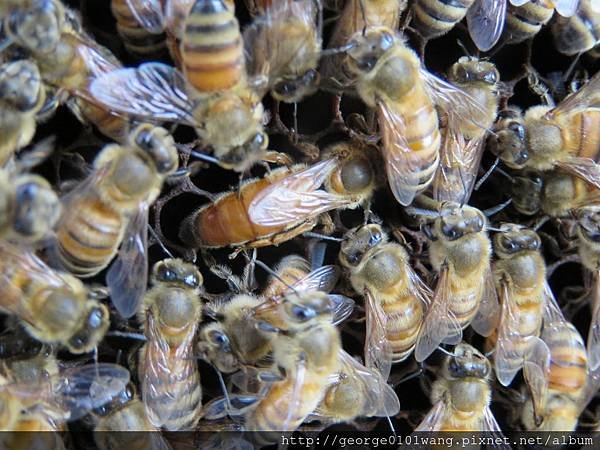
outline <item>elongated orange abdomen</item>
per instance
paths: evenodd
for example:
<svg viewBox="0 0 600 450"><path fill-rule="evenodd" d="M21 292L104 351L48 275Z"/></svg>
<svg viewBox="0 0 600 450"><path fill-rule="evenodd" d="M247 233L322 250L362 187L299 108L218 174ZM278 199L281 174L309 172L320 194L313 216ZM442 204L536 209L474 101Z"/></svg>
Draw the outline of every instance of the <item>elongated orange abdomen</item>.
<svg viewBox="0 0 600 450"><path fill-rule="evenodd" d="M239 192L235 191L229 192L217 199L214 203L201 207L183 222L180 232L180 236L182 240L192 245L202 247L220 247L238 245L245 245L249 247L257 247L274 245L294 237L314 227L314 220L307 220L291 226L275 226L269 227L257 225L250 220L248 213L248 209L252 201L262 190L296 170L303 169L303 165L291 169L283 168L272 172L264 178L251 180L242 186Z"/></svg>
<svg viewBox="0 0 600 450"><path fill-rule="evenodd" d="M233 10L222 0L197 0L191 9L185 22L181 51L183 71L190 85L201 92L211 92L230 89L245 78L245 65L243 43L239 25Z"/></svg>

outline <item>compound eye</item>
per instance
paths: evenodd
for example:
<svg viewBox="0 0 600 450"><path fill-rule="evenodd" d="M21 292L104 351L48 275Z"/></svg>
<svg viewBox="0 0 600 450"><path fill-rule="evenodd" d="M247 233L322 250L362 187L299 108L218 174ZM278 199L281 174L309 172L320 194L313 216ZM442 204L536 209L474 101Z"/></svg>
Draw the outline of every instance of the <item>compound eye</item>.
<svg viewBox="0 0 600 450"><path fill-rule="evenodd" d="M297 85L296 87L295 83L289 82L280 82L274 89L274 91L278 94L282 96L288 96L292 94L297 90Z"/></svg>
<svg viewBox="0 0 600 450"><path fill-rule="evenodd" d="M368 57L370 58L365 58L358 62L357 65L360 70L367 72L373 69L377 61L378 60L374 57Z"/></svg>
<svg viewBox="0 0 600 450"><path fill-rule="evenodd" d="M199 284L198 278L194 275L187 275L184 279L184 283L188 286L194 288L198 286Z"/></svg>
<svg viewBox="0 0 600 450"><path fill-rule="evenodd" d="M304 307L302 306L294 305L291 311L295 318L301 321L306 321L310 319L315 317L316 315L315 311L311 308Z"/></svg>

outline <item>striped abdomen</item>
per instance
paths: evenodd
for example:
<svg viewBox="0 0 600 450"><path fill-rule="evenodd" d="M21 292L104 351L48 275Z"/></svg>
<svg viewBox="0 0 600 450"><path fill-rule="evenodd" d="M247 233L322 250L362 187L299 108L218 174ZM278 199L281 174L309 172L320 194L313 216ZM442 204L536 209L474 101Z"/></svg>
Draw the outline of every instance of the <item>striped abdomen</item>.
<svg viewBox="0 0 600 450"><path fill-rule="evenodd" d="M555 45L558 51L569 56L585 52L593 48L600 40L600 14L592 10L592 0L581 0L578 8L576 14L568 18L560 17L560 15L552 26L552 32L554 39Z"/></svg>
<svg viewBox="0 0 600 450"><path fill-rule="evenodd" d="M102 134L118 142L125 143L130 131L136 125L130 120L118 115L113 114L105 108L98 106L93 103L82 98L78 98L76 102L78 109L82 116L95 126Z"/></svg>
<svg viewBox="0 0 600 450"><path fill-rule="evenodd" d="M89 198L82 198L71 203L63 215L56 232L55 253L59 263L73 274L83 278L95 275L106 267L114 257L121 242L126 224L125 217L109 205L96 196Z"/></svg>
<svg viewBox="0 0 600 450"><path fill-rule="evenodd" d="M197 0L190 11L184 26L184 32L181 47L181 54L183 62L183 70L189 83L200 92L210 92L230 89L245 78L245 64L243 52L243 43L238 22L232 9L222 0Z"/></svg>
<svg viewBox="0 0 600 450"><path fill-rule="evenodd" d="M572 155L591 159L598 162L600 158L600 137L598 130L600 127L600 111L595 111L590 108L581 112L570 115L566 120L560 122L566 150Z"/></svg>
<svg viewBox="0 0 600 450"><path fill-rule="evenodd" d="M196 361L188 350L189 357L185 358L180 357L181 349L177 346L170 346L169 355L165 358L153 352L147 353L153 345L169 345L165 342L146 344L141 353L142 357L140 361L140 380L146 380L142 384L142 397L151 422L170 431L191 430L195 427L200 417L202 394L199 372L196 365Z"/></svg>
<svg viewBox="0 0 600 450"><path fill-rule="evenodd" d="M246 429L252 431L278 431L295 430L303 423L307 416L313 412L324 397L329 382L326 376L310 373L305 374L305 380L302 386L302 391L296 404L292 405L295 387L295 379L290 377L273 385L267 394L249 414L246 418Z"/></svg>
<svg viewBox="0 0 600 450"><path fill-rule="evenodd" d="M125 0L111 0L111 10L116 20L117 31L122 39L125 49L134 56L147 59L155 59L164 55L166 46L165 41L166 37L164 33L156 34L151 33L139 24Z"/></svg>
<svg viewBox="0 0 600 450"><path fill-rule="evenodd" d="M518 43L528 39L536 35L540 30L551 18L554 12L552 4L546 0L532 0L521 6L515 6L508 4L503 35L503 40L509 43Z"/></svg>
<svg viewBox="0 0 600 450"><path fill-rule="evenodd" d="M399 362L405 360L413 351L423 320L423 306L421 301L412 293L406 292L405 295L400 295L395 302L383 302L382 307L387 317L386 332L386 336L393 353L393 362Z"/></svg>
<svg viewBox="0 0 600 450"><path fill-rule="evenodd" d="M417 0L413 5L413 14L412 23L418 30L423 37L429 39L442 35L448 32L459 22L465 17L468 9L474 2L474 0Z"/></svg>
<svg viewBox="0 0 600 450"><path fill-rule="evenodd" d="M559 323L549 326L545 326L541 337L548 346L551 353L551 361L549 379L549 393L560 393L568 395L573 399L577 399L584 389L587 381L587 355L585 345L580 335L571 323Z"/></svg>
<svg viewBox="0 0 600 450"><path fill-rule="evenodd" d="M404 95L403 101L394 104L406 124L404 135L409 147L412 151L411 160L417 168L416 172L419 176L418 184L414 186L406 186L417 193L425 190L434 179L439 162L441 139L438 117L435 108L421 84L417 82L411 91Z"/></svg>

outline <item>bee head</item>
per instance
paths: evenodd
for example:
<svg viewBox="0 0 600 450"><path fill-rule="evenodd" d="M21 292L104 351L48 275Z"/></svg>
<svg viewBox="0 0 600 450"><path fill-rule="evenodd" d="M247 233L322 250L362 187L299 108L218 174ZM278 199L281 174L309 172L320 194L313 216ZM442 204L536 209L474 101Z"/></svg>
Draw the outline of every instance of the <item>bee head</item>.
<svg viewBox="0 0 600 450"><path fill-rule="evenodd" d="M475 233L482 231L486 223L485 215L477 209L467 206L463 206L454 202L444 202L441 206L439 218L436 220L440 236L449 241L454 241L468 234Z"/></svg>
<svg viewBox="0 0 600 450"><path fill-rule="evenodd" d="M379 224L369 224L364 226L353 229L346 233L341 244L339 258L341 263L347 267L355 267L361 262L366 254L369 250L386 241L387 237Z"/></svg>
<svg viewBox="0 0 600 450"><path fill-rule="evenodd" d="M503 224L500 228L501 232L497 233L494 237L494 247L497 255L501 258L506 258L517 253L525 251L538 251L541 247L541 240L535 231L526 228L520 225L510 224Z"/></svg>
<svg viewBox="0 0 600 450"><path fill-rule="evenodd" d="M158 173L166 176L174 172L178 166L178 153L173 139L166 129L148 124L141 124L132 133L134 145L150 158Z"/></svg>

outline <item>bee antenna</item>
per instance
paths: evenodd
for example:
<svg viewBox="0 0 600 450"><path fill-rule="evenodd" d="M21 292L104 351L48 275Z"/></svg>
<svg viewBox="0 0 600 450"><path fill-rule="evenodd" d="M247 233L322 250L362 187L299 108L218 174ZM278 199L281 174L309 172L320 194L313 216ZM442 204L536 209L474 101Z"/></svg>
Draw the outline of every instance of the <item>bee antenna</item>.
<svg viewBox="0 0 600 450"><path fill-rule="evenodd" d="M364 24L362 31L362 36L365 36L366 34L367 23L366 16L365 8L362 0L359 0L359 5L361 13L361 14Z"/></svg>
<svg viewBox="0 0 600 450"><path fill-rule="evenodd" d="M508 200L496 206L487 209L482 211L485 216L488 217L494 215L499 212L511 203L512 203L512 198L509 198Z"/></svg>
<svg viewBox="0 0 600 450"><path fill-rule="evenodd" d="M404 209L407 214L414 216L421 216L433 218L437 218L440 214L436 211L431 210L417 207L409 206Z"/></svg>
<svg viewBox="0 0 600 450"><path fill-rule="evenodd" d="M147 341L147 338L142 334L129 332L115 331L110 331L106 333L107 336L122 337L124 338L138 340L143 341Z"/></svg>
<svg viewBox="0 0 600 450"><path fill-rule="evenodd" d="M464 44L461 39L457 39L457 42L460 48L462 49L466 56L470 57L468 58L473 58L473 56L468 50Z"/></svg>
<svg viewBox="0 0 600 450"><path fill-rule="evenodd" d="M543 226L550 218L550 216L546 215L547 216L543 216L532 228L532 230L537 232L537 230Z"/></svg>
<svg viewBox="0 0 600 450"><path fill-rule="evenodd" d="M323 240L327 240L337 242L341 242L344 240L341 238L336 237L332 236L329 236L317 233L311 232L307 232L303 233L303 236L308 237L315 238Z"/></svg>
<svg viewBox="0 0 600 450"><path fill-rule="evenodd" d="M216 158L212 156L199 152L190 149L186 146L182 144L175 144L176 148L183 153L187 154L194 157L207 162L219 165L220 161Z"/></svg>
<svg viewBox="0 0 600 450"><path fill-rule="evenodd" d="M256 260L251 261L260 267L272 276L282 283L289 289L295 293L298 294L298 293L294 287L281 278L278 274L265 264L259 260L255 259ZM250 260L247 256L246 254L246 259Z"/></svg>
<svg viewBox="0 0 600 450"><path fill-rule="evenodd" d="M491 350L490 351L485 353L484 355L487 359L488 358L494 354L496 350L495 348Z"/></svg>
<svg viewBox="0 0 600 450"><path fill-rule="evenodd" d="M166 247L162 242L156 232L151 225L148 224L148 228L155 240L166 255L173 259L176 257L166 248Z"/></svg>
<svg viewBox="0 0 600 450"><path fill-rule="evenodd" d="M329 56L334 54L343 53L355 47L356 47L356 43L352 42L340 47L322 50L319 54L321 57L324 56Z"/></svg>
<svg viewBox="0 0 600 450"><path fill-rule="evenodd" d="M221 373L213 363L210 364L215 371L217 375L221 389L223 393L225 400L228 413L228 417L229 415L230 410L231 412L232 407L227 389Z"/></svg>
<svg viewBox="0 0 600 450"><path fill-rule="evenodd" d="M482 185L497 167L500 161L500 157L498 156L497 156L494 162L481 178L479 179L475 185L474 190L479 190L479 189Z"/></svg>
<svg viewBox="0 0 600 450"><path fill-rule="evenodd" d="M441 351L445 354L449 356L454 357L455 355L456 354L452 353L440 346L438 346L437 349Z"/></svg>

